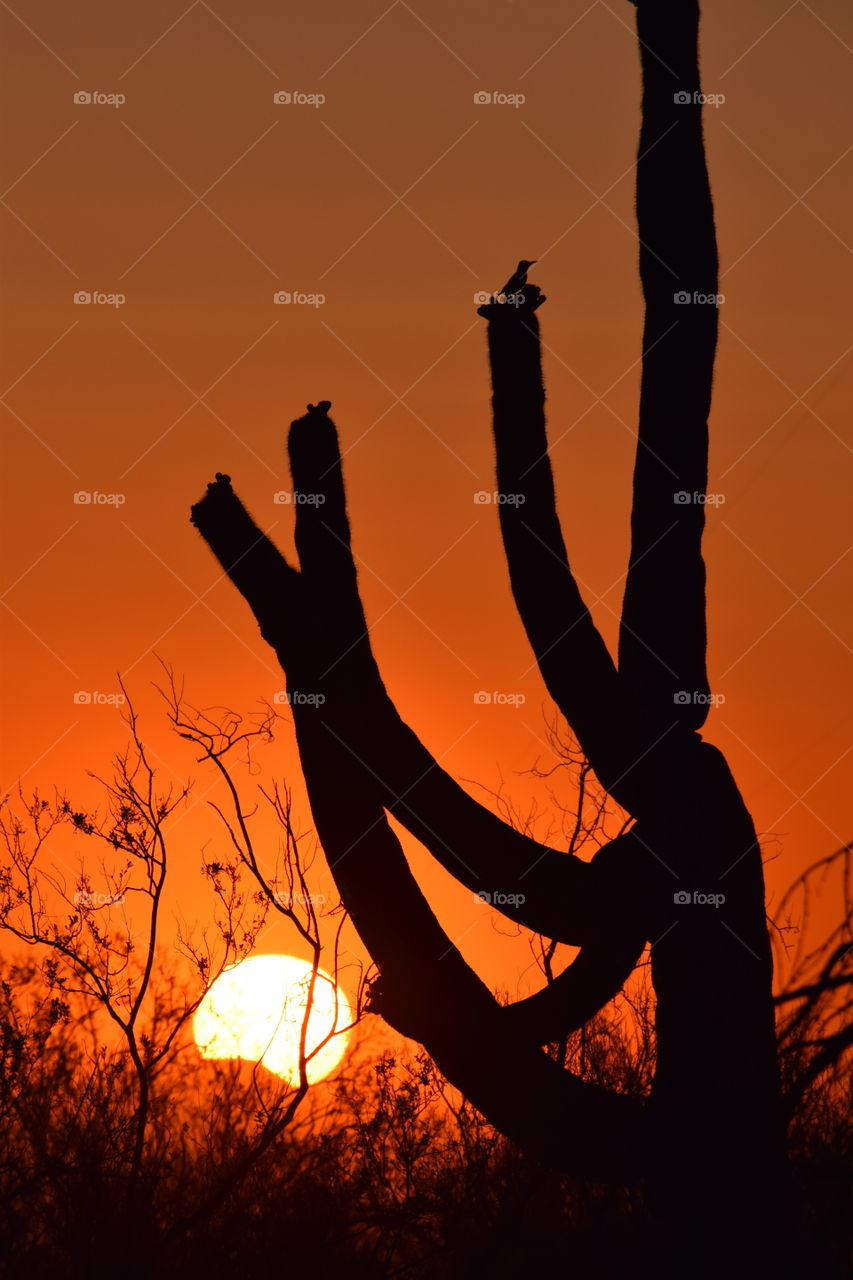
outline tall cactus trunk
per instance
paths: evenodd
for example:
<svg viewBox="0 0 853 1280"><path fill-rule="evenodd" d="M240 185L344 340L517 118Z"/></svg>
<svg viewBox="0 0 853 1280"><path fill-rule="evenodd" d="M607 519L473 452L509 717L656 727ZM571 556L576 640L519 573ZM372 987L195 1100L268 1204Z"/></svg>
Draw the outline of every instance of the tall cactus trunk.
<svg viewBox="0 0 853 1280"><path fill-rule="evenodd" d="M641 274L646 308L642 387L632 515L632 542L620 633L619 668L633 704L654 737L662 731L678 750L678 768L669 773L670 804L656 807L637 826L678 878L652 944L652 974L657 1000L658 1060L653 1099L661 1140L658 1180L672 1226L672 1258L695 1256L708 1276L736 1266L745 1276L785 1269L782 1129L762 862L753 824L723 756L696 734L708 714L710 688L706 671L705 570L701 550L707 480L708 429L718 318L717 246L702 130L702 100L697 51L698 7L694 0L639 0L638 33L643 70L643 110L637 169L637 207Z"/></svg>
<svg viewBox="0 0 853 1280"><path fill-rule="evenodd" d="M754 827L723 756L698 736L711 702L706 670L705 569L701 552L708 459L708 420L717 334L717 248L702 132L696 0L639 0L638 31L643 70L643 115L637 167L637 209L645 314L642 385L632 513L632 544L623 605L617 671L574 582L557 512L546 435L536 286L525 286L511 307L493 301L479 309L488 320L500 521L514 598L549 692L569 722L604 787L638 820L632 834L670 874L646 920L657 1003L658 1058L652 1106L658 1144L653 1181L667 1222L672 1264L691 1257L691 1274L717 1274L735 1255L744 1266L766 1265L775 1242L782 1239L783 1167L769 941L765 918L763 872Z"/></svg>

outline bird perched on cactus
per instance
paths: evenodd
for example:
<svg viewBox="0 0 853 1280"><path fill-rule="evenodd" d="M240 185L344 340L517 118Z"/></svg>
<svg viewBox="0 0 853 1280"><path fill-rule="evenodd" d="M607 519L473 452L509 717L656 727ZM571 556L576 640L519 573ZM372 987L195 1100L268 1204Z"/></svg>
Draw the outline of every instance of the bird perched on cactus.
<svg viewBox="0 0 853 1280"><path fill-rule="evenodd" d="M537 260L526 260L522 259L518 263L516 270L507 281L499 292L499 296L509 297L518 293L523 289L527 282L527 273L529 269Z"/></svg>

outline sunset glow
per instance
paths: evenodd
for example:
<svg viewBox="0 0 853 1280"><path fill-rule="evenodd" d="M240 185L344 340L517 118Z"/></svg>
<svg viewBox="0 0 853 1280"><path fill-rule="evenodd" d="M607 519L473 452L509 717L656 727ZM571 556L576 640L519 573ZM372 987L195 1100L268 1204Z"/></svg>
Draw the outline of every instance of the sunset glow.
<svg viewBox="0 0 853 1280"><path fill-rule="evenodd" d="M5 119L2 387L0 780L0 1276L231 1280L232 1274L498 1280L532 1277L849 1280L849 1125L853 1008L853 548L849 518L853 465L853 3L849 0L556 0L296 5L218 0L80 5L2 0Z"/></svg>

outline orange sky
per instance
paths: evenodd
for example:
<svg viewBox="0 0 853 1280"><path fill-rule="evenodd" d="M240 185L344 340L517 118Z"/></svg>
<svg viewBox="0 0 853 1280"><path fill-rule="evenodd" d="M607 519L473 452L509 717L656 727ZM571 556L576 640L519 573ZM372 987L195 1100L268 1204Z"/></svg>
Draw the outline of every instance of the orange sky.
<svg viewBox="0 0 853 1280"><path fill-rule="evenodd" d="M641 317L632 204L639 87L632 5L614 0L518 3L234 4L65 5L37 0L0 9L7 51L4 81L4 437L3 784L82 786L86 768L104 769L123 732L112 708L73 704L76 690L114 692L123 672L167 770L194 772L185 747L168 739L149 682L158 675L153 650L186 677L191 698L247 710L284 684L246 609L188 523L188 509L217 469L231 474L240 496L283 547L291 544L291 511L272 500L290 481L282 466L285 426L309 401L330 398L344 445L355 545L377 653L403 713L454 775L506 790L523 808L537 789L519 772L548 758L542 715L548 704L510 598L494 507L474 504L474 492L493 487L484 324L475 314L473 292L498 287L520 256L541 258L532 277L549 296L541 316L560 508L573 562L607 640L614 641L627 548ZM853 14L843 0L778 5L718 0L703 20L704 89L726 99L705 113L725 294L713 418L710 489L726 500L709 513L710 671L724 703L710 715L706 734L727 752L761 833L777 837L767 878L774 895L809 861L848 841L851 558L849 548L853 114ZM467 894L416 855L449 930L491 980L515 987L527 948L499 936ZM208 909L195 872L203 829L199 808L177 827L174 900L188 916ZM281 736L274 765L298 783L292 739ZM478 689L525 695L524 705L474 705ZM125 295L123 305L74 304L75 292ZM324 295L322 304L274 305L275 292ZM524 95L523 105L474 103L476 92ZM74 504L75 492L122 495L123 503ZM326 96L323 102L274 103L275 92ZM124 95L125 102L74 103L77 94ZM262 950L287 943L273 930Z"/></svg>

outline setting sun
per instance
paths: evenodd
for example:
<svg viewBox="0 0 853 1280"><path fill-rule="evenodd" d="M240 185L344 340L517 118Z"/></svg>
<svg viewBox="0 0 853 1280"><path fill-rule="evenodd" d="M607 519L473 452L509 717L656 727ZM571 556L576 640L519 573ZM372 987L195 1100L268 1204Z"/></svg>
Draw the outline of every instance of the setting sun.
<svg viewBox="0 0 853 1280"><path fill-rule="evenodd" d="M310 964L292 956L266 955L251 957L224 971L206 993L193 1019L194 1038L204 1058L236 1058L258 1062L293 1085L299 1083L299 1046L312 972ZM343 992L324 971L318 970L306 1035L306 1054L318 1050L307 1062L307 1077L312 1084L328 1076L338 1065L347 1049L348 1037L343 1031L351 1021L351 1008Z"/></svg>

